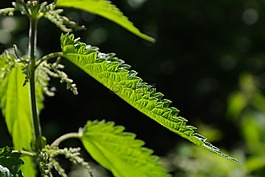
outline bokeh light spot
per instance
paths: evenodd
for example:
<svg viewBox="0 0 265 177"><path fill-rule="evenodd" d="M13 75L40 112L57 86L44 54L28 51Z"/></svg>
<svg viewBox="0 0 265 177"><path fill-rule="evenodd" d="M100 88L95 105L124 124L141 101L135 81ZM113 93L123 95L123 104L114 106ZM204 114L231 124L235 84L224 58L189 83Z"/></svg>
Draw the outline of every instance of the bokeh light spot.
<svg viewBox="0 0 265 177"><path fill-rule="evenodd" d="M106 38L107 40L108 35L107 31L103 28L99 27L101 28L97 28L89 32L89 35L87 39L87 42L94 45L98 45L104 42L105 42Z"/></svg>
<svg viewBox="0 0 265 177"><path fill-rule="evenodd" d="M133 8L140 8L146 0L127 0L128 4Z"/></svg>
<svg viewBox="0 0 265 177"><path fill-rule="evenodd" d="M12 17L6 17L1 20L1 24L2 28L4 28L6 30L11 31L9 32L15 31L18 27L18 23L16 19Z"/></svg>
<svg viewBox="0 0 265 177"><path fill-rule="evenodd" d="M256 23L258 20L259 15L258 14L257 10L251 8L246 10L245 10L242 16L243 22L248 25L252 25Z"/></svg>
<svg viewBox="0 0 265 177"><path fill-rule="evenodd" d="M0 43L5 44L7 44L11 41L12 37L9 31L8 31L4 29L0 29Z"/></svg>
<svg viewBox="0 0 265 177"><path fill-rule="evenodd" d="M237 63L234 57L233 56L228 54L228 55L223 56L220 61L220 66L225 70L229 70L233 69L236 65Z"/></svg>
<svg viewBox="0 0 265 177"><path fill-rule="evenodd" d="M161 61L160 66L160 72L165 75L168 75L172 73L173 71L174 73L175 68L175 64L172 60L168 59Z"/></svg>

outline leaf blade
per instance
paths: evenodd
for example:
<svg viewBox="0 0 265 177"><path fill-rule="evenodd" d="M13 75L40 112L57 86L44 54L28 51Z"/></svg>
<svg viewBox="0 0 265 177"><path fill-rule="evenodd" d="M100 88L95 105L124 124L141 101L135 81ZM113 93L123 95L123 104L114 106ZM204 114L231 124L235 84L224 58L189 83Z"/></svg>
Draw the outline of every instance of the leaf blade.
<svg viewBox="0 0 265 177"><path fill-rule="evenodd" d="M25 149L30 151L33 138L33 127L31 116L30 101L29 84L23 85L25 81L25 75L22 73L23 65L18 63L14 62L16 57L12 54L8 53L0 55L0 66L1 70L0 75L2 76L0 80L0 107L2 111L9 132L12 137L15 150L21 150ZM31 157L21 157L26 164L22 166L22 170L25 176L32 177L36 177L36 173ZM40 111L43 107L43 97L42 92L40 84L36 89L37 99L37 103ZM8 67L7 63L11 63L12 67Z"/></svg>
<svg viewBox="0 0 265 177"><path fill-rule="evenodd" d="M152 150L142 147L144 141L136 140L134 134L130 133L123 132L124 128L120 126L114 126L114 122L96 121L88 121L85 127L81 140L87 150L95 160L96 160L103 166L108 169L113 173L115 177L136 177L134 176L151 177L155 176L158 177L165 177L169 176L163 168L161 164L157 162L157 157L152 155Z"/></svg>
<svg viewBox="0 0 265 177"><path fill-rule="evenodd" d="M8 74L1 83L0 87L1 99L1 106L7 125L9 132L12 136L14 144L16 149L21 150L24 148L30 149L30 144L33 137L33 133L31 125L32 123L30 119L29 119L31 114L30 111L29 93L27 84L25 87L22 86L24 82L25 76L22 74L21 67L14 67Z"/></svg>
<svg viewBox="0 0 265 177"><path fill-rule="evenodd" d="M233 161L237 161L237 160L223 153L217 148L208 142L205 137L195 132L196 127L191 126L186 124L188 122L185 118L178 116L179 110L173 107L170 107L171 101L166 99L162 99L163 95L162 93L158 92L150 85L142 81L142 79L137 76L137 72L128 69L131 67L123 63L125 62L119 59L112 54L107 54L101 53L94 48L74 39L74 35L67 34L61 36L61 43L64 57L66 58L84 71L99 82L108 88L132 106L144 114L168 129L199 146L201 146L221 156Z"/></svg>
<svg viewBox="0 0 265 177"><path fill-rule="evenodd" d="M103 17L121 26L136 35L146 40L152 42L156 42L153 38L146 35L140 32L140 30L135 27L133 23L129 21L127 17L123 15L123 13L114 5L109 1L107 0L74 0L76 1L68 0L57 0L56 5L59 6L67 7L71 7L83 10Z"/></svg>

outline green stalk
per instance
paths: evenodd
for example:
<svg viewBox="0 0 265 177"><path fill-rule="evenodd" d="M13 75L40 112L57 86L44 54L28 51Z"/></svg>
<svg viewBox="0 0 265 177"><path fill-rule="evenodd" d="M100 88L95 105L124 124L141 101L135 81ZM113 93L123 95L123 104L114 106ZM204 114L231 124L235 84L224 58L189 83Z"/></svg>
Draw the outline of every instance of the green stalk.
<svg viewBox="0 0 265 177"><path fill-rule="evenodd" d="M82 136L83 135L79 132L80 133L68 133L64 135L63 135L55 140L51 145L51 147L58 147L60 143L68 139L76 138L80 139Z"/></svg>
<svg viewBox="0 0 265 177"><path fill-rule="evenodd" d="M29 40L29 45L30 65L30 76L29 80L30 86L31 109L33 122L35 143L34 142L35 150L37 151L41 150L43 146L42 145L42 134L41 130L40 121L37 110L36 94L35 81L35 76L36 60L35 53L36 49L37 33L37 25L38 19L34 16L32 15L30 18Z"/></svg>

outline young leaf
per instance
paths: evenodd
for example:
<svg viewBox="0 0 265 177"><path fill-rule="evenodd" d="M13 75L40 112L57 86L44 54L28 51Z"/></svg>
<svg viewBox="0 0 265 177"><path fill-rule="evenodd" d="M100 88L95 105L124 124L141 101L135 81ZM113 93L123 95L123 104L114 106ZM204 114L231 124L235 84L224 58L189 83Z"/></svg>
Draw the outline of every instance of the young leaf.
<svg viewBox="0 0 265 177"><path fill-rule="evenodd" d="M20 153L16 153L12 152L12 149L8 147L4 147L6 148L0 148L0 177L23 177L23 176L21 172L20 168L24 163L20 158L21 154Z"/></svg>
<svg viewBox="0 0 265 177"><path fill-rule="evenodd" d="M112 91L132 106L165 127L197 145L205 147L207 149L231 160L236 160L222 153L219 149L208 143L204 137L199 134L194 132L196 128L190 125L186 125L187 121L185 118L178 116L178 109L170 106L171 101L166 99L162 99L163 95L162 93L156 91L153 87L142 81L142 79L137 76L137 71L129 70L130 66L124 63L124 61L119 59L112 54L105 54L101 53L94 48L74 39L74 35L65 34L61 38L61 43L64 57L66 58Z"/></svg>
<svg viewBox="0 0 265 177"><path fill-rule="evenodd" d="M108 169L113 173L115 177L165 177L169 176L163 168L161 163L157 162L158 157L151 155L153 152L152 150L142 147L145 143L143 141L135 139L135 134L124 132L124 127L120 126L114 126L114 122L110 122L100 121L102 122L94 121L95 122L88 121L86 125L83 130L83 133L81 137L81 141L86 149L93 158L103 166Z"/></svg>
<svg viewBox="0 0 265 177"><path fill-rule="evenodd" d="M154 39L142 33L134 26L132 22L129 21L127 17L123 15L123 14L115 5L111 4L111 2L107 0L61 0L57 0L56 5L57 6L71 7L83 10L103 17L108 19L114 22L123 27L134 34L146 40L153 42L155 41Z"/></svg>

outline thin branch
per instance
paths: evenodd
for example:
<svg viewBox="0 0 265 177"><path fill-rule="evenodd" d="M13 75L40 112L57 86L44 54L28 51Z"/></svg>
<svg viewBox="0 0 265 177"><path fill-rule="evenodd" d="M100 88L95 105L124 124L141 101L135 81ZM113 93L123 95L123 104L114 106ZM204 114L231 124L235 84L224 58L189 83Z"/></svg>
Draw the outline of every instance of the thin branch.
<svg viewBox="0 0 265 177"><path fill-rule="evenodd" d="M11 152L21 153L22 155L31 156L31 157L35 156L35 153L33 152L31 152L23 150L14 150Z"/></svg>
<svg viewBox="0 0 265 177"><path fill-rule="evenodd" d="M61 52L54 52L56 53L51 53L47 55L44 56L37 61L36 64L35 68L37 68L42 62L47 61L54 58L61 57L63 56L63 53Z"/></svg>
<svg viewBox="0 0 265 177"><path fill-rule="evenodd" d="M68 139L74 138L78 138L79 139L82 135L79 133L68 133L64 135L63 135L55 140L51 145L51 147L58 147L60 143Z"/></svg>
<svg viewBox="0 0 265 177"><path fill-rule="evenodd" d="M33 122L34 132L34 136L35 142L34 147L37 151L42 149L43 145L42 140L42 135L39 117L37 110L36 92L35 83L35 70L36 62L35 53L36 49L37 31L37 23L38 19L37 19L34 16L30 17L30 23L29 38L30 36L29 45L30 65L30 76L29 80L30 84L30 89L31 109Z"/></svg>

